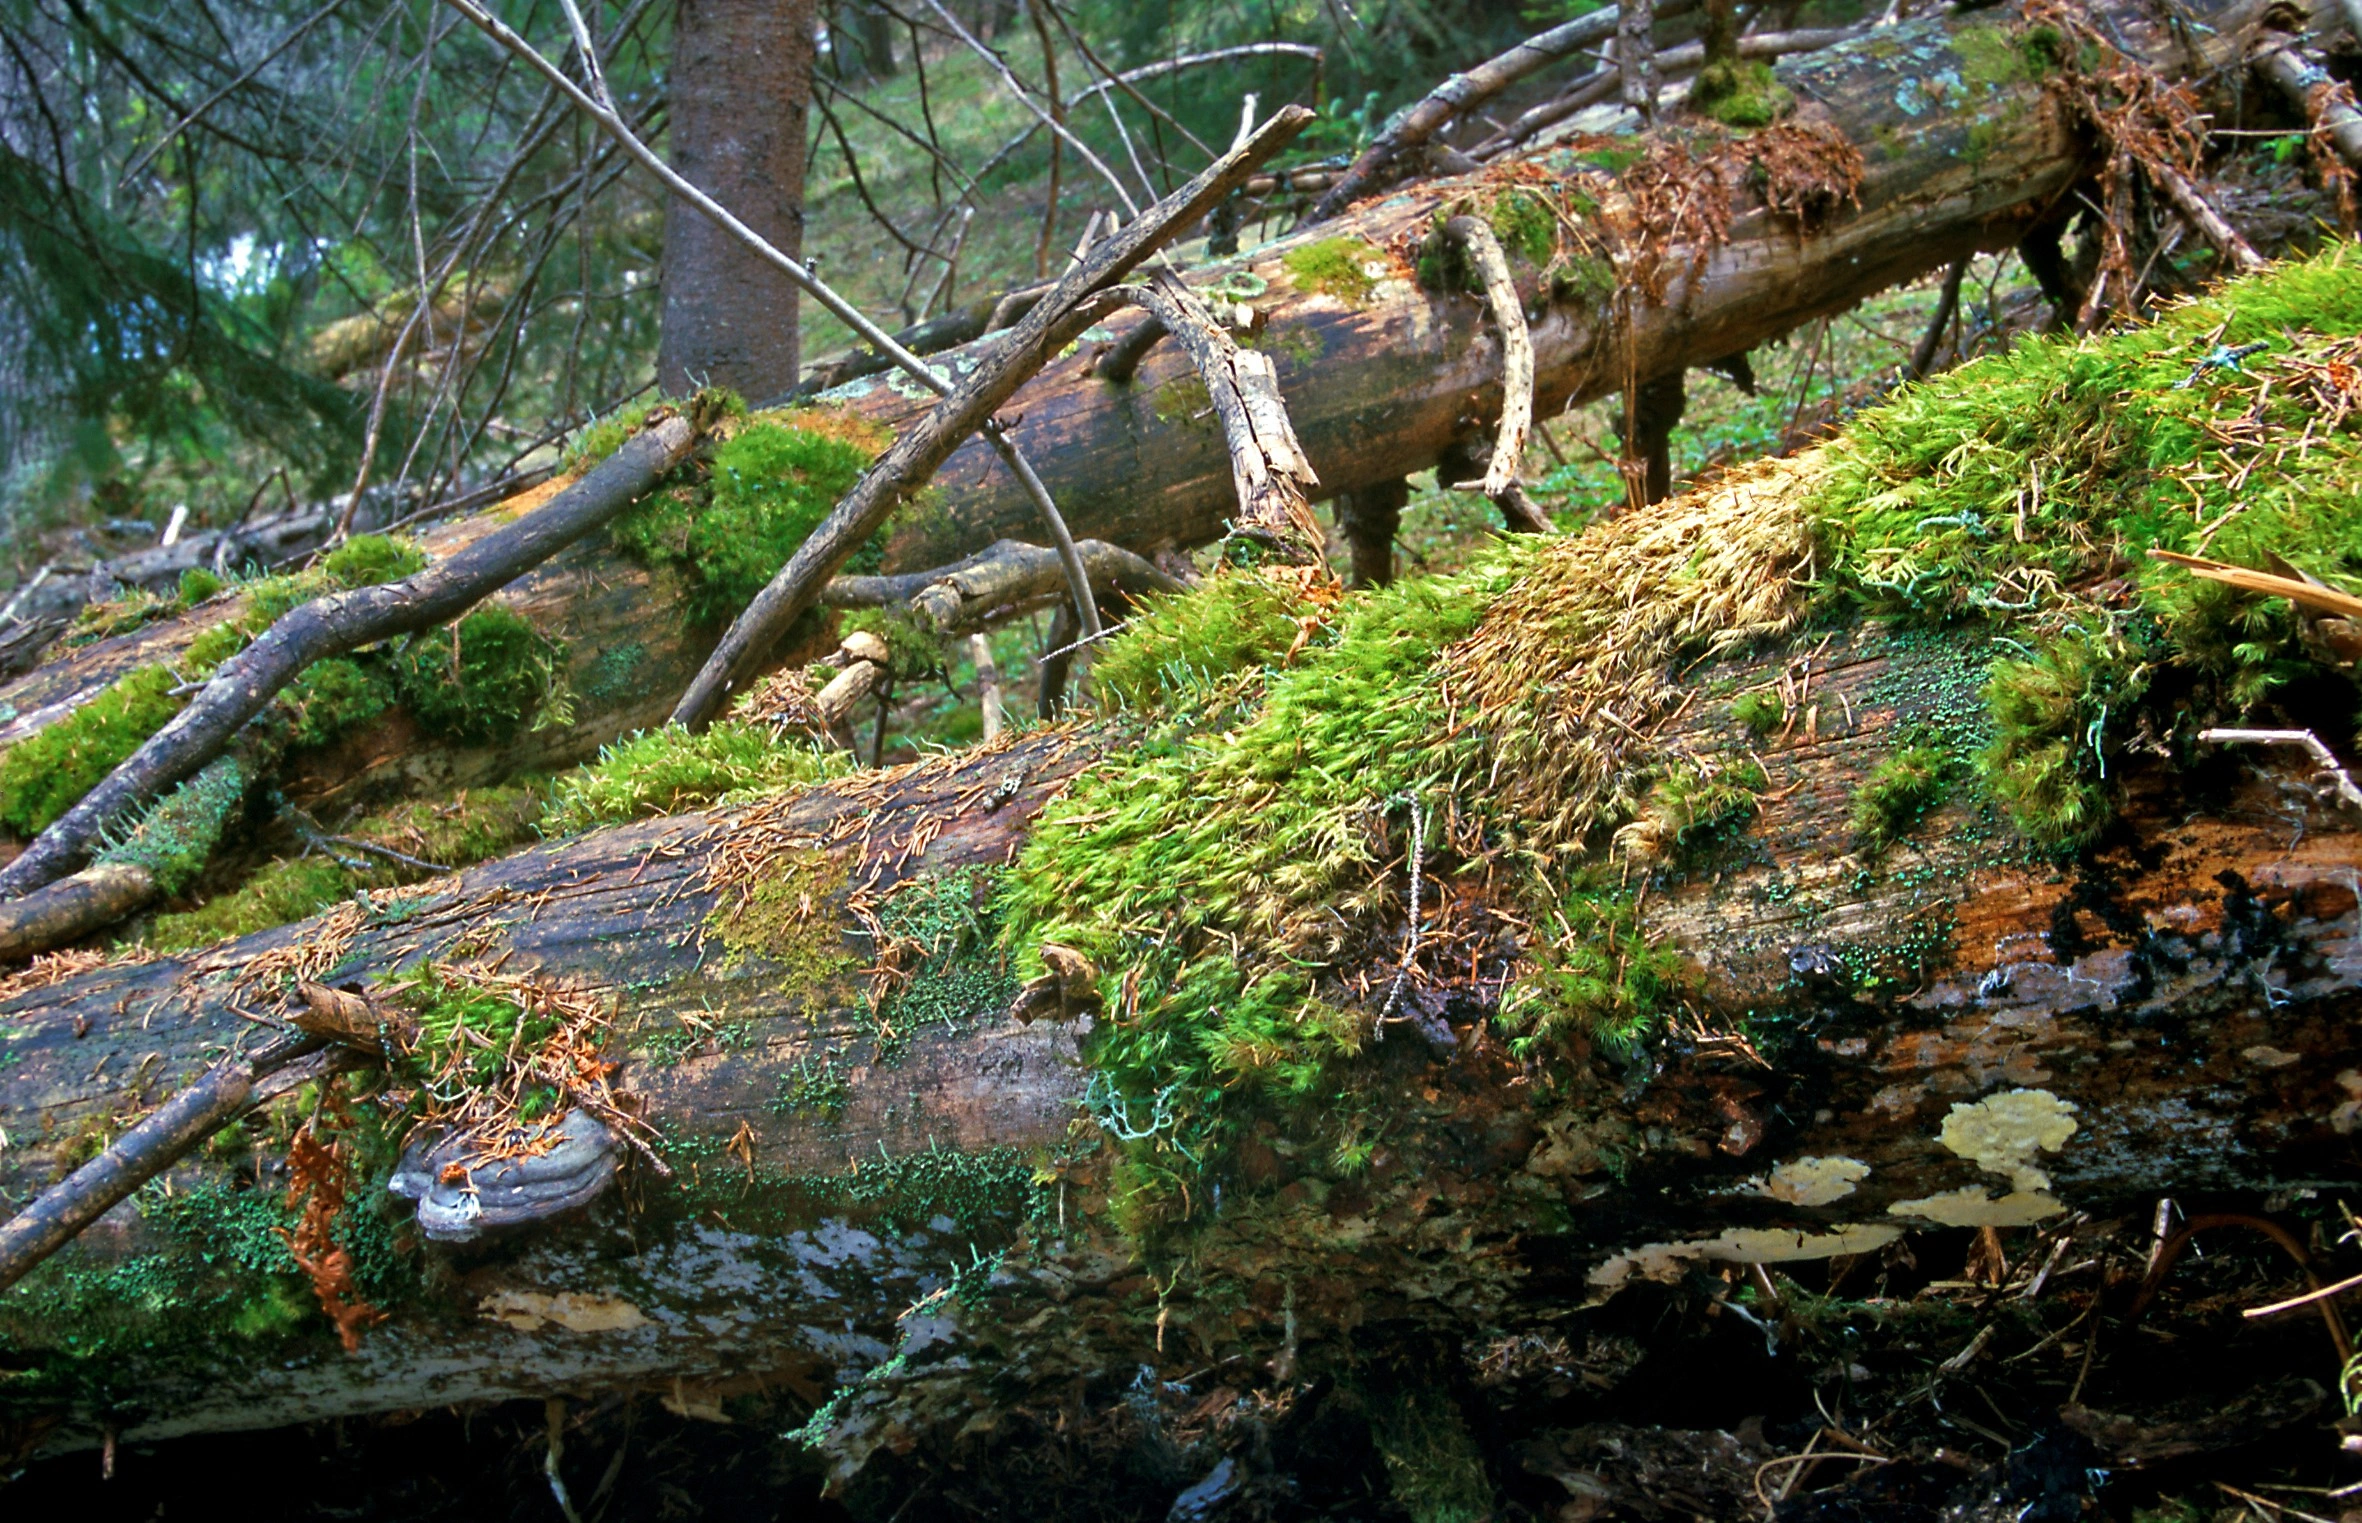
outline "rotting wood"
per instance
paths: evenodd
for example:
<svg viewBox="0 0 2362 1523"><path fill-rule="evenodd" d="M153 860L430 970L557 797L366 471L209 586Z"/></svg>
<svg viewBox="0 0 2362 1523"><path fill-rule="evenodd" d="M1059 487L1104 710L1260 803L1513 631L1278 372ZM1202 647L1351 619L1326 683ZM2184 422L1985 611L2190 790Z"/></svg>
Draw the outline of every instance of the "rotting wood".
<svg viewBox="0 0 2362 1523"><path fill-rule="evenodd" d="M1472 485L1501 507L1512 523L1529 528L1531 508L1521 489L1521 475L1532 418L1535 360L1522 302L1505 254L1489 225L1476 217L1460 216L1447 221L1442 232L1461 248L1482 279L1501 350L1503 404L1492 452L1482 480ZM1548 532L1550 522L1543 516L1538 528Z"/></svg>
<svg viewBox="0 0 2362 1523"><path fill-rule="evenodd" d="M1317 557L1322 534L1310 510L1308 494L1321 485L1306 461L1279 390L1273 362L1259 351L1240 348L1202 299L1170 271L1157 271L1146 285L1120 287L1113 295L1148 312L1154 326L1177 341L1197 371L1227 448L1238 503L1237 532L1248 532L1301 556Z"/></svg>

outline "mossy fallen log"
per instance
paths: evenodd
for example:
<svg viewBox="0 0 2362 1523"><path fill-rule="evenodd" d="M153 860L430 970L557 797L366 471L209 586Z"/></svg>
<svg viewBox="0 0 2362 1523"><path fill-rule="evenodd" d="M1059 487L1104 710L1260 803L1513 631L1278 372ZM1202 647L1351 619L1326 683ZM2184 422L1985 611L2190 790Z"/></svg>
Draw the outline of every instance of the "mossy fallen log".
<svg viewBox="0 0 2362 1523"><path fill-rule="evenodd" d="M2346 1187L2362 1179L2362 829L2301 747L2227 748L2205 735L2231 719L2343 739L2359 706L2353 671L2307 616L2138 555L2273 556L2350 584L2362 472L2362 277L2349 249L2276 271L2157 325L2087 344L2043 342L1906 394L1796 459L1736 475L1583 536L1500 548L1469 571L1339 598L1299 572L1234 572L1149 609L1098 663L1112 713L969 752L557 842L435 882L177 958L64 958L20 974L0 996L0 1183L13 1205L286 1011L297 979L414 1001L424 985L466 997L529 986L596 1040L644 1161L581 1216L458 1249L425 1248L375 1188L416 1119L528 1087L474 1052L541 1054L514 1013L448 1051L491 1076L452 1089L398 1064L382 1087L305 1107L336 1142L357 1202L334 1220L345 1271L313 1286L282 1247L294 1116L269 1112L184 1166L0 1299L1 1400L29 1448L506 1396L787 1389L813 1405L806 1434L845 1487L906 1486L933 1464L973 1463L1003 1412L1219 1366L1235 1390L1351 1379L1373 1345L1455 1349L1699 1267L1867 1254L1930 1228L2044 1223L2165 1193ZM1004 1013L1045 959L1082 974L1088 1022L1012 1022ZM348 1354L314 1290L383 1312ZM421 1026L459 1032L448 992L409 1007ZM2238 371L2218 359L2260 334L2276 346Z"/></svg>
<svg viewBox="0 0 2362 1523"><path fill-rule="evenodd" d="M1752 134L1695 121L1641 139L1585 140L1476 176L1421 185L1191 277L1199 293L1248 318L1254 345L1270 357L1310 467L1328 493L1385 487L1490 430L1499 405L1500 359L1480 295L1455 289L1443 261L1421 257L1440 217L1484 215L1515 261L1530 306L1537 406L1547 409L1731 354L1977 249L2005 247L2055 210L2094 155L2053 93L2062 83L2039 28L2008 6L1912 22L1780 67L1784 88L1807 105L1798 116ZM338 803L457 788L580 760L614 737L661 721L710 648L716 629L768 576L816 516L742 492L732 512L731 483L779 479L766 449L809 480L837 479L827 443L871 453L932 401L913 383L867 378L828 393L800 418L807 443L739 446L750 459L695 489L700 511L646 514L639 533L569 553L513 586L501 600L564 649L556 690L572 700L562 715L545 707L501 741L436 734L394 710L293 762L302 799ZM1013 429L1077 532L1144 553L1216 540L1237 508L1228 456L1187 357L1162 344L1122 383L1097 373L1112 331L1051 367L1020 395ZM124 680L155 684L207 630L239 615L235 599L180 613L65 653L0 690L0 746L22 741ZM1034 510L987 445L975 440L952 455L929 492L900 509L872 570L903 572L952 563L1002 538L1037 539ZM2186 48L2128 5L2113 29L2163 79L2197 78L2235 55L2255 22L2256 6L2224 3L2193 14ZM426 537L430 555L452 554L547 488ZM974 371L991 338L942 357L954 376ZM1961 81L1937 95L1919 87L1929 77Z"/></svg>

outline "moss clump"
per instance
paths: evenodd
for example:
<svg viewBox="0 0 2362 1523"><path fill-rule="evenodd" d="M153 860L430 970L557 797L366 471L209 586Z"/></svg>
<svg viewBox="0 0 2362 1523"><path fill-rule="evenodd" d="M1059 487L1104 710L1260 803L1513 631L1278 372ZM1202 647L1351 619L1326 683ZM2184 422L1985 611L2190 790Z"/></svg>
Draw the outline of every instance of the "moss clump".
<svg viewBox="0 0 2362 1523"><path fill-rule="evenodd" d="M157 916L142 940L157 951L178 951L303 920L365 888L387 887L424 876L427 872L350 846L328 843L311 855L270 863L247 878L234 892L218 896L191 910ZM491 858L535 838L534 828L543 810L543 792L529 784L463 791L449 800L412 803L342 828L337 833L349 840L383 847L444 868L459 868Z"/></svg>
<svg viewBox="0 0 2362 1523"><path fill-rule="evenodd" d="M1940 806L1949 794L1954 766L1952 756L1936 746L1910 746L1879 762L1856 791L1849 815L1857 844L1871 855L1880 854L1911 834L1932 810Z"/></svg>
<svg viewBox="0 0 2362 1523"><path fill-rule="evenodd" d="M2049 34L2039 42L2031 31L2023 40L1997 25L1974 25L1961 28L1952 37L1949 44L1959 60L1962 83L1994 91L2025 83L2055 67L2056 31L2047 27L2033 30ZM2040 60L2053 58L2047 65Z"/></svg>
<svg viewBox="0 0 2362 1523"><path fill-rule="evenodd" d="M1655 851L1676 858L1707 849L1734 828L1757 813L1760 795L1769 783L1762 767L1749 758L1719 765L1682 762L1668 769L1653 787L1640 825Z"/></svg>
<svg viewBox="0 0 2362 1523"><path fill-rule="evenodd" d="M2023 830L2040 843L2070 847L2090 841L2111 814L2110 760L2142 729L2161 734L2210 713L2234 720L2298 679L2351 684L2307 645L2303 620L2285 603L2233 594L2145 557L2147 549L2194 550L2250 566L2280 557L2351 591L2362 582L2362 436L2350 426L2327 429L2304 367L2349 363L2362 327L2362 263L2342 244L2310 260L2282 264L2167 312L2154 324L2087 341L2037 339L1909 389L1856 419L1826 451L1811 505L1832 559L1821 584L1828 599L1933 624L1970 616L2011 631L2029 659L1999 665L1987 693L1995 734L1977 769ZM2259 472L2243 437L2311 440ZM2185 679L2158 690L2172 709L2153 708L2149 672L2169 662ZM2270 346L2237 369L2212 357L2253 342Z"/></svg>
<svg viewBox="0 0 2362 1523"><path fill-rule="evenodd" d="M1505 251L1539 268L1549 268L1557 254L1559 239L1559 218L1548 200L1538 191L1524 187L1510 187L1493 198L1485 211L1486 220Z"/></svg>
<svg viewBox="0 0 2362 1523"><path fill-rule="evenodd" d="M36 835L69 809L181 710L186 699L172 694L182 679L168 667L151 665L128 674L61 719L10 747L0 758L0 824L23 838Z"/></svg>
<svg viewBox="0 0 2362 1523"><path fill-rule="evenodd" d="M748 422L713 449L705 491L680 484L651 494L617 520L611 532L620 551L644 564L675 569L687 582L683 603L692 619L711 624L732 618L761 590L862 474L875 452L845 437L846 430L802 427L792 418ZM854 571L873 569L878 552L871 547L848 564Z"/></svg>
<svg viewBox="0 0 2362 1523"><path fill-rule="evenodd" d="M578 679L578 688L586 702L600 709L615 707L639 695L638 677L648 658L648 649L643 642L634 640L600 650Z"/></svg>
<svg viewBox="0 0 2362 1523"><path fill-rule="evenodd" d="M2072 848L2092 841L2113 817L2113 797L2105 782L2112 722L2121 733L2136 724L2151 672L2147 641L2115 629L2087 630L2078 626L2047 640L2031 659L1995 661L1984 694L1994 722L1993 741L1976 759L1984 784L2026 835L2044 845Z"/></svg>
<svg viewBox="0 0 2362 1523"><path fill-rule="evenodd" d="M889 652L888 668L893 679L912 680L940 674L943 669L942 644L938 637L920 628L912 618L890 609L865 609L846 614L840 625L840 633L869 632L883 641Z"/></svg>
<svg viewBox="0 0 2362 1523"><path fill-rule="evenodd" d="M1392 1497L1413 1523L1484 1523L1499 1513L1481 1451L1448 1390L1431 1380L1414 1377L1384 1382L1369 1392L1372 1434L1387 1472Z"/></svg>
<svg viewBox="0 0 2362 1523"><path fill-rule="evenodd" d="M1779 693L1770 689L1759 689L1740 694L1731 704L1730 711L1732 718L1747 729L1758 739L1767 737L1780 729L1787 721L1787 706Z"/></svg>
<svg viewBox="0 0 2362 1523"><path fill-rule="evenodd" d="M320 563L320 569L341 588L352 589L398 581L425 568L428 559L421 549L409 541L380 535L366 534L353 537L327 554Z"/></svg>
<svg viewBox="0 0 2362 1523"><path fill-rule="evenodd" d="M380 672L349 658L338 657L322 660L305 669L282 693L281 700L293 714L289 743L298 747L326 745L379 716L395 699L391 685Z"/></svg>
<svg viewBox="0 0 2362 1523"><path fill-rule="evenodd" d="M446 629L414 639L393 662L393 678L402 702L427 731L460 742L496 744L507 740L558 691L561 652L526 619L497 603L479 609Z"/></svg>
<svg viewBox="0 0 2362 1523"><path fill-rule="evenodd" d="M178 582L176 601L179 608L183 610L197 606L221 591L225 585L222 579L209 570L201 567L190 567L183 571Z"/></svg>
<svg viewBox="0 0 2362 1523"><path fill-rule="evenodd" d="M1661 1024L1665 1010L1686 986L1685 965L1677 952L1651 944L1640 923L1637 892L1595 865L1579 870L1560 886L1544 888L1531 969L1504 995L1496 1023L1512 1036L1512 1050L1521 1054L1570 1038L1595 1041L1618 1053L1629 1053Z"/></svg>
<svg viewBox="0 0 2362 1523"><path fill-rule="evenodd" d="M838 994L865 965L841 929L839 918L849 870L845 857L804 847L778 853L768 862L761 878L733 896L726 894L709 917L709 925L737 964L757 957L763 962L766 987L784 998L809 1005Z"/></svg>
<svg viewBox="0 0 2362 1523"><path fill-rule="evenodd" d="M249 780L243 766L233 757L219 758L156 803L130 831L98 853L98 862L140 867L148 872L161 895L177 895L206 867L231 814L243 801Z"/></svg>
<svg viewBox="0 0 2362 1523"><path fill-rule="evenodd" d="M1357 306L1368 302L1377 282L1366 269L1371 264L1386 265L1386 257L1359 238L1333 237L1294 247L1283 254L1281 261L1298 290L1306 293L1329 295Z"/></svg>
<svg viewBox="0 0 2362 1523"><path fill-rule="evenodd" d="M1761 60L1714 62L1701 70L1692 86L1688 101L1693 110L1725 125L1740 128L1768 127L1795 108L1793 95L1777 81L1772 66Z"/></svg>
<svg viewBox="0 0 2362 1523"><path fill-rule="evenodd" d="M1091 667L1094 684L1103 702L1117 709L1165 709L1201 698L1235 673L1275 663L1299 636L1302 610L1295 593L1266 575L1226 567L1185 592L1149 595L1120 632L1103 644Z"/></svg>
<svg viewBox="0 0 2362 1523"><path fill-rule="evenodd" d="M845 759L803 743L783 741L761 726L726 719L697 734L673 727L638 733L603 748L597 760L558 778L543 829L551 836L569 835L599 826L700 808L734 794L772 791L817 781L844 771Z"/></svg>
<svg viewBox="0 0 2362 1523"><path fill-rule="evenodd" d="M1019 991L1005 950L997 944L998 921L993 900L1003 874L999 870L969 867L921 881L897 892L880 907L877 921L885 939L880 955L916 960L878 1007L877 1061L889 1065L912 1033L930 1026L956 1030L1007 1011Z"/></svg>

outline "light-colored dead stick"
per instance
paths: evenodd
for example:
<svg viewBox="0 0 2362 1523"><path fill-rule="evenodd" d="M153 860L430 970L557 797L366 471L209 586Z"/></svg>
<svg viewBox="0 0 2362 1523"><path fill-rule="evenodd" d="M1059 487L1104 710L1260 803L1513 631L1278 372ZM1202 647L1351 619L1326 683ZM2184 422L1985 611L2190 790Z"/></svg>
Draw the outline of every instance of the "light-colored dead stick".
<svg viewBox="0 0 2362 1523"><path fill-rule="evenodd" d="M1445 235L1459 243L1484 281L1487 301L1499 335L1502 353L1503 403L1495 444L1480 490L1513 517L1522 516L1506 499L1518 487L1531 426L1535 376L1533 348L1522 305L1507 258L1492 228L1481 218L1460 215L1445 224ZM1551 527L1545 517L1541 526L1546 533Z"/></svg>
<svg viewBox="0 0 2362 1523"><path fill-rule="evenodd" d="M980 632L969 636L971 657L977 673L982 721L981 740L988 744L997 739L1004 726L1004 708L999 673L987 635Z"/></svg>
<svg viewBox="0 0 2362 1523"><path fill-rule="evenodd" d="M2231 744L2272 744L2295 745L2305 748L2323 771L2333 780L2340 800L2351 807L2362 810L2362 788L2358 788L2345 768L2326 744L2309 730L2273 730L2226 728L2210 728L2199 732L2201 741Z"/></svg>

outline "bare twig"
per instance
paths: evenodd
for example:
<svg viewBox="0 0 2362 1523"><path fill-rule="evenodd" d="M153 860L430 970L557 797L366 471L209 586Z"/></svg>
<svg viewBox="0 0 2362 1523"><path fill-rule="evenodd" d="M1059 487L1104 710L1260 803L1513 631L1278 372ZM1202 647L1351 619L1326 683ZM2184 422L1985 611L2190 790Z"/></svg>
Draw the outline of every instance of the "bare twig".
<svg viewBox="0 0 2362 1523"><path fill-rule="evenodd" d="M1520 479L1531 421L1535 381L1533 348L1521 301L1505 254L1490 226L1481 218L1460 215L1446 222L1444 234L1459 243L1484 280L1487 302L1500 338L1503 376L1503 405L1492 455L1479 488L1514 522L1539 532L1549 532L1553 526L1524 496Z"/></svg>
<svg viewBox="0 0 2362 1523"><path fill-rule="evenodd" d="M2304 748L2332 781L2339 799L2350 807L2362 809L2362 787L2358 787L2331 749L2309 730L2281 730L2210 728L2199 732L2200 741L2230 744L2271 744L2294 745Z"/></svg>

